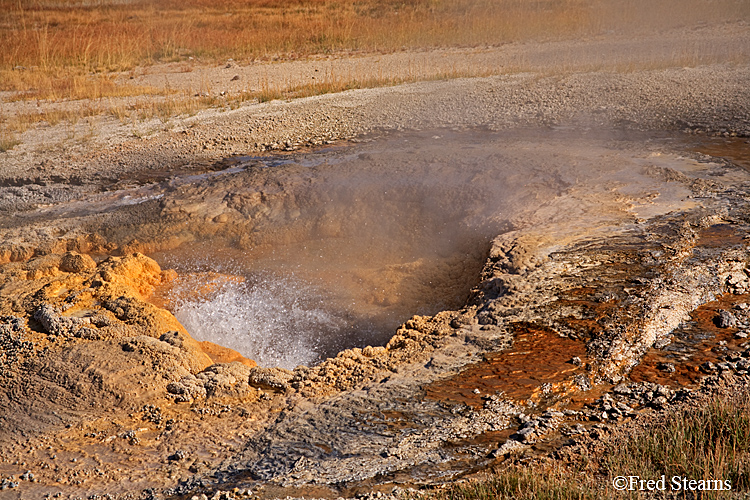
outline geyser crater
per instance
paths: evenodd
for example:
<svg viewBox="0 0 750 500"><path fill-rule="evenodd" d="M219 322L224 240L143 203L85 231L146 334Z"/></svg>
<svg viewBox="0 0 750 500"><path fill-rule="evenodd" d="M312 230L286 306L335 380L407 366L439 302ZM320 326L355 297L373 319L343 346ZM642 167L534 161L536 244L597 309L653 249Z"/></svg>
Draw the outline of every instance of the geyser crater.
<svg viewBox="0 0 750 500"><path fill-rule="evenodd" d="M622 220L623 212L658 211L679 208L688 194L684 187L653 178L655 160L628 152L628 140L614 141L611 136L586 138L553 131L516 136L474 130L459 132L441 131L392 136L345 148L296 154L283 159L237 161L229 174L212 176L168 194L163 204L166 215L183 217L173 232L186 242L173 249L150 253L162 266L176 269L181 276L162 299L194 337L229 347L264 366L291 367L314 364L346 348L385 344L403 322L416 314L428 315L465 306L473 287L479 283L493 237L523 227L549 228L550 240L564 241L567 234L596 233ZM653 205L654 185L659 185L659 208Z"/></svg>

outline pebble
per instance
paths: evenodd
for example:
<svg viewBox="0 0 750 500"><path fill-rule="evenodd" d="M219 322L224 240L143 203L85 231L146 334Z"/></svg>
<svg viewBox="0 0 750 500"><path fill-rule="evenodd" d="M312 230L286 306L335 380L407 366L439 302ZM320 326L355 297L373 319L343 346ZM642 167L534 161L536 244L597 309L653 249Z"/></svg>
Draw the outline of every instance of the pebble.
<svg viewBox="0 0 750 500"><path fill-rule="evenodd" d="M673 363L665 362L661 362L657 364L657 369L664 372L669 373L674 373L676 369L674 364Z"/></svg>
<svg viewBox="0 0 750 500"><path fill-rule="evenodd" d="M184 459L187 455L183 450L176 450L176 451L167 457L169 461L179 461Z"/></svg>
<svg viewBox="0 0 750 500"><path fill-rule="evenodd" d="M714 319L714 323L720 328L728 328L736 326L738 322L736 316L730 312L725 310L718 310L718 316Z"/></svg>

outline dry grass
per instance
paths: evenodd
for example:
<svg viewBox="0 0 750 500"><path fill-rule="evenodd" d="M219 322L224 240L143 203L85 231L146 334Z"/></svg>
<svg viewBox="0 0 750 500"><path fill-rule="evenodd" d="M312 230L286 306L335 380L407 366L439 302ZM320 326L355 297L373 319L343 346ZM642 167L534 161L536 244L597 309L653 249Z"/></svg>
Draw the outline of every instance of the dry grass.
<svg viewBox="0 0 750 500"><path fill-rule="evenodd" d="M259 92L242 93L241 101L254 100L264 102L276 99L289 99L314 96L356 89L382 87L390 86L419 81L448 79L466 77L488 76L495 73L490 71L458 70L452 70L444 72L428 73L428 76L415 74L402 76L367 76L363 77L355 75L337 76L333 74L325 74L322 79L316 82L303 85L291 86L284 88L270 88L266 86Z"/></svg>
<svg viewBox="0 0 750 500"><path fill-rule="evenodd" d="M236 109L244 103L253 102L261 103L276 100L286 100L338 92L354 89L380 87L424 80L423 76L387 77L357 77L352 75L338 76L328 73L315 83L277 87L265 85L259 90L218 96L200 93L195 96L175 93L164 95L154 95L150 98L137 99L129 104L114 103L110 100L95 100L83 106L69 107L62 109L44 109L38 112L17 114L3 118L0 114L0 127L3 139L0 143L2 153L21 143L17 135L37 126L44 125L52 126L65 122L73 124L86 117L111 116L118 119L122 124L136 124L156 118L165 124L173 117L194 115L202 110L219 107L227 109ZM473 72L450 71L450 72L432 74L431 79L444 79L468 76L485 76L482 72Z"/></svg>
<svg viewBox="0 0 750 500"><path fill-rule="evenodd" d="M511 467L484 480L450 484L444 488L408 495L407 500L473 500L508 499L521 500L544 499L575 500L607 498L651 498L647 494L637 491L615 491L612 481L619 476L638 476L645 479L658 479L665 475L665 495L655 496L661 498L673 493L680 498L746 498L750 489L750 400L747 395L711 401L697 408L680 410L663 416L660 420L626 437L609 443L605 454L596 457L580 456L577 463L550 467ZM672 476L677 476L695 480L727 480L731 482L731 490L698 492L694 495L672 490Z"/></svg>
<svg viewBox="0 0 750 500"><path fill-rule="evenodd" d="M99 99L109 97L120 97L138 95L164 95L166 90L150 87L116 84L112 75L84 74L79 68L53 68L49 70L32 69L28 70L0 70L0 87L4 90L10 90L21 91L7 100L46 99L52 100L69 99Z"/></svg>
<svg viewBox="0 0 750 500"><path fill-rule="evenodd" d="M708 22L750 18L750 3L743 0L715 0L711 2L660 1L632 0L351 0L202 0L110 1L86 2L71 0L44 1L0 0L0 42L4 49L0 54L0 90L24 90L36 96L56 98L131 95L144 89L119 89L104 74L162 61L186 61L190 57L208 61L226 59L292 59L303 56L344 51L388 52L421 47L492 45L516 41L570 38L621 29L635 33L665 28L698 19Z"/></svg>
<svg viewBox="0 0 750 500"><path fill-rule="evenodd" d="M5 130L10 132L21 133L40 124L46 124L53 126L63 122L75 123L80 119L101 114L101 108L98 106L88 106L81 108L77 108L74 110L46 110L35 113L24 113L15 115L12 119L6 119L5 124Z"/></svg>
<svg viewBox="0 0 750 500"><path fill-rule="evenodd" d="M665 416L659 424L650 427L627 441L607 460L606 465L613 478L619 475L633 475L645 478L659 478L665 474L668 486L671 478L675 476L698 480L726 480L731 482L731 491L702 492L701 498L729 498L740 495L746 495L750 489L750 399L744 395L729 399L723 399L711 402L697 409L680 411Z"/></svg>
<svg viewBox="0 0 750 500"><path fill-rule="evenodd" d="M518 467L495 475L485 481L473 481L450 484L446 488L423 494L411 495L407 500L552 500L592 500L608 498L603 492L590 484L589 478L582 476L573 476L567 471L561 469L545 470Z"/></svg>
<svg viewBox="0 0 750 500"><path fill-rule="evenodd" d="M14 134L7 132L0 132L0 153L10 150L17 145L21 143Z"/></svg>
<svg viewBox="0 0 750 500"><path fill-rule="evenodd" d="M99 4L95 7L81 7L70 1L46 2L40 8L12 0L0 0L0 41L9 49L0 54L0 70L19 66L47 71L58 68L80 68L88 72L123 71L145 63L185 60L189 57L209 59L236 58L288 58L346 50L389 51L428 46L492 44L534 37L553 37L577 35L591 26L589 0L560 0L553 2L529 0L473 1L419 0L353 1L309 0L304 1L232 0L209 2L205 0L130 2L126 5Z"/></svg>

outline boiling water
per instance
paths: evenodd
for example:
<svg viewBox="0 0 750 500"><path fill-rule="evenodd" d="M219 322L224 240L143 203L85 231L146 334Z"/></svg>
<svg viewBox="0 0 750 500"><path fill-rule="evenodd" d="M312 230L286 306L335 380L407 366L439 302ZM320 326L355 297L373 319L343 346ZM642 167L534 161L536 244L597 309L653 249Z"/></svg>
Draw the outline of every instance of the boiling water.
<svg viewBox="0 0 750 500"><path fill-rule="evenodd" d="M210 217L224 210L226 222L209 237L197 230L191 242L171 251L152 254L163 267L176 269L181 275L167 295L168 306L194 337L230 347L261 364L293 368L299 364L312 364L345 348L384 344L408 317L462 307L479 279L493 237L508 231L531 226L548 227L550 237L596 230L639 210L651 213L671 209L688 195L684 188L652 179L643 172L656 161L644 154L634 155L625 141L602 145L602 139L570 141L570 137L513 137L474 131L397 136L338 150L302 154L267 163L250 160L245 169L236 167L231 175L216 176L182 195L178 203L197 205ZM666 204L655 209L654 196Z"/></svg>
<svg viewBox="0 0 750 500"><path fill-rule="evenodd" d="M233 349L259 360L266 365L293 368L300 364L311 364L318 361L325 336L340 331L348 325L344 317L326 308L323 292L311 284L293 276L254 275L251 280L227 280L218 275L195 274L192 279L180 279L172 289L172 305L176 317L196 338L213 342ZM210 290L201 297L195 295L196 285Z"/></svg>

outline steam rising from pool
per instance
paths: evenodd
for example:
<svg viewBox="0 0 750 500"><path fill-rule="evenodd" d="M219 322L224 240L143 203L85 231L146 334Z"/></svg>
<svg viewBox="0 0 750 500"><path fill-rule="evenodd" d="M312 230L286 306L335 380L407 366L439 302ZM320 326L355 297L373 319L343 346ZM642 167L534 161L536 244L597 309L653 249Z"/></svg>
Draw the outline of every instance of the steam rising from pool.
<svg viewBox="0 0 750 500"><path fill-rule="evenodd" d="M345 326L345 321L326 310L319 291L310 284L292 277L285 278L269 276L261 277L253 281L239 280L228 280L219 275L201 279L199 285L196 279L183 280L171 291L175 298L172 306L175 316L197 340L206 340L228 347L256 360L259 364L292 369L301 364L310 365L320 360L322 350L321 337ZM195 291L197 285L208 291L199 297L187 292Z"/></svg>
<svg viewBox="0 0 750 500"><path fill-rule="evenodd" d="M400 325L416 314L428 315L464 306L486 263L492 239L505 232L532 226L540 229L543 241L563 241L567 234L591 233L621 222L624 213L632 213L633 220L683 206L688 192L677 183L666 183L648 172L659 172L659 160L672 169L673 160L633 156L622 142L602 146L602 137L583 140L565 135L502 136L488 131L449 132L395 135L365 145L268 159L248 158L230 171L191 183L173 183L161 202L160 216L171 223L146 225L138 238L183 241L178 248L151 254L163 268L175 268L181 277L169 293L166 304L194 337L231 348L264 366L292 367L313 364L346 348L385 345ZM521 253L513 258L521 265L528 265ZM653 201L655 193L661 198L658 207Z"/></svg>

